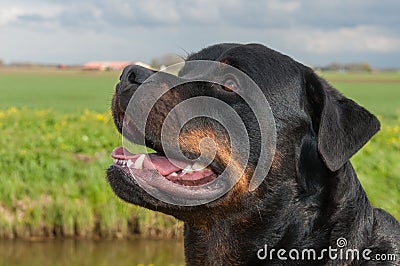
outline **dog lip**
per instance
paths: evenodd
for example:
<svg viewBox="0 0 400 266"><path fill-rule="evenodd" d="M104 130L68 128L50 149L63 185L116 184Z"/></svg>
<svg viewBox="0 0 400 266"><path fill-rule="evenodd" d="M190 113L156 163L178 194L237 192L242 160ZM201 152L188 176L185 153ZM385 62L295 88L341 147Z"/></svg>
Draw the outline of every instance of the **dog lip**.
<svg viewBox="0 0 400 266"><path fill-rule="evenodd" d="M126 195L126 188L120 189L121 183L116 180L122 179L125 184L134 188L139 188L144 189L144 192L148 191L152 191L158 194L177 199L182 198L185 202L186 200L193 201L201 201L205 199L214 200L227 191L228 184L225 181L218 178L206 184L195 186L185 186L174 183L166 179L162 176L158 174L156 170L145 169L147 170L141 170L141 177L142 177L145 171L146 178L140 178L140 185L138 184L138 180L132 177L132 175L128 169L116 164L112 164L108 169L107 177L116 194L129 202L136 203L132 201L136 195Z"/></svg>
<svg viewBox="0 0 400 266"><path fill-rule="evenodd" d="M169 159L162 155L158 154L134 154L122 147L116 147L111 154L111 156L114 160L114 164L122 167L125 171L138 178L146 179L148 176L147 170L156 170L156 172L170 182L185 186L197 186L209 183L216 179L218 175L208 166L197 163L192 164L172 159Z"/></svg>

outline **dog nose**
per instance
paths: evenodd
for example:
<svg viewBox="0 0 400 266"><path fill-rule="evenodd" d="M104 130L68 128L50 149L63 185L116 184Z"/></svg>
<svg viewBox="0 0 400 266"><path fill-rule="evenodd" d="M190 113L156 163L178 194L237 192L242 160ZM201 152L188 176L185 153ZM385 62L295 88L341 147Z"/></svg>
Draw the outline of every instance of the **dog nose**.
<svg viewBox="0 0 400 266"><path fill-rule="evenodd" d="M141 84L149 77L156 72L154 71L138 65L130 65L126 67L125 68L120 77L120 81L129 84L136 84L140 85Z"/></svg>
<svg viewBox="0 0 400 266"><path fill-rule="evenodd" d="M125 67L120 77L120 82L116 86L116 101L120 110L125 111L127 107L132 96L139 86L144 83L145 80L153 74L157 72L138 65L130 65Z"/></svg>

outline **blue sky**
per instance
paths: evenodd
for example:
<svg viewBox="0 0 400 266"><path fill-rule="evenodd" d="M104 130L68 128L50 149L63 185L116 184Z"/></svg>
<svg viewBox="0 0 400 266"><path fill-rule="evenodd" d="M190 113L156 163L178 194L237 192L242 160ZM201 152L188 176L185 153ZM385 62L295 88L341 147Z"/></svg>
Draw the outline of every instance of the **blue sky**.
<svg viewBox="0 0 400 266"><path fill-rule="evenodd" d="M0 0L0 57L4 62L26 61L48 63L78 64L94 60L139 60L147 62L166 53L173 53L184 55L185 51L193 52L212 44L222 42L261 43L287 54L308 65L320 66L335 62L367 62L376 67L400 67L400 1L396 0L328 0L279 0L253 1L235 0L135 0Z"/></svg>

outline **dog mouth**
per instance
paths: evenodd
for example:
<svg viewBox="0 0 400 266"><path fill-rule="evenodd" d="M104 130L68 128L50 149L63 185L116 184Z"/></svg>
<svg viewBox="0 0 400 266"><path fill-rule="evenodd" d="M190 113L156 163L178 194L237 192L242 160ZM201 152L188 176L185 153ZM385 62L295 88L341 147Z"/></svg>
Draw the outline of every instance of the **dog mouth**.
<svg viewBox="0 0 400 266"><path fill-rule="evenodd" d="M144 154L146 153L133 154L123 147L117 147L112 151L111 156L114 160L114 165L122 169L126 173L133 178L139 178L146 182L150 182L154 177L158 177L158 181L164 183L164 185L171 185L175 184L187 187L194 187L203 185L213 182L219 175L209 166L204 165L198 162L190 163L167 158L163 153L156 153Z"/></svg>
<svg viewBox="0 0 400 266"><path fill-rule="evenodd" d="M179 152L171 148L174 143L162 143L158 138L158 126L143 131L139 129L140 123L135 123L139 117L127 113L125 109L118 105L118 98L113 97L112 107L114 122L118 130L123 135L123 146L117 147L111 152L111 156L114 161L107 171L107 178L115 193L121 198L129 202L143 206L154 204L159 204L159 201L172 205L185 206L195 206L214 201L226 194L235 183L230 174L229 168L220 157L206 153L200 154L197 146L198 140L197 135L193 135L194 142L186 141ZM155 153L149 153L145 151L143 145L155 151ZM140 150L140 153L135 153L134 150ZM140 149L134 145L141 145ZM190 135L185 136L190 140ZM203 158L208 163L202 162ZM189 148L193 143L193 149ZM156 120L156 116L151 118Z"/></svg>
<svg viewBox="0 0 400 266"><path fill-rule="evenodd" d="M232 185L232 181L228 175L224 175L225 168L214 160L208 165L203 164L198 160L189 160L172 158L166 156L161 146L145 138L147 147L153 149L157 153L135 153L131 152L131 144L136 144L143 136L136 127L134 121L125 113L118 113L114 112L114 121L119 131L130 144L118 147L113 150L111 154L114 162L108 170L108 179L115 193L123 199L129 202L140 205L150 204L151 199L144 196L144 193L168 204L183 206L191 206L198 205L213 201L221 197L227 192ZM137 196L145 198L138 201ZM188 151L191 155L190 156L198 157ZM137 190L139 188L144 190Z"/></svg>
<svg viewBox="0 0 400 266"><path fill-rule="evenodd" d="M154 202L149 198L145 197L143 193L150 194L148 195L168 204L183 206L193 206L202 204L213 201L221 197L227 192L231 186L230 179L220 174L215 170L209 166L203 165L197 162L190 163L167 158L163 153L148 153L133 154L123 147L117 147L112 151L111 156L114 160L114 162L108 171L108 179L115 193L123 199L129 202L143 206ZM145 191L136 190L140 187ZM138 201L136 197L143 197Z"/></svg>

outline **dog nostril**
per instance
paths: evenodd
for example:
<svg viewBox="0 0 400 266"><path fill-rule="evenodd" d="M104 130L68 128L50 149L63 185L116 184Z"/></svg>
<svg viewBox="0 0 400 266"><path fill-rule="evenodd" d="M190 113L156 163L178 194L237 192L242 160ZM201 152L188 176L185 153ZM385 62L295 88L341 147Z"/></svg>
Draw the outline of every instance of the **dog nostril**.
<svg viewBox="0 0 400 266"><path fill-rule="evenodd" d="M131 83L137 83L136 78L136 74L132 71L133 72L129 73L128 77L128 81Z"/></svg>

